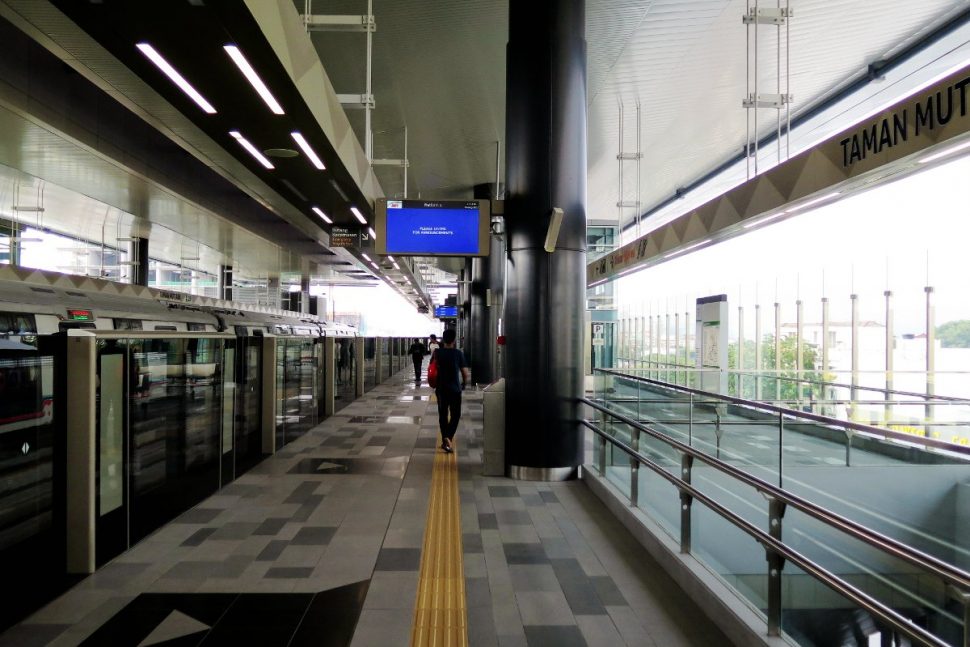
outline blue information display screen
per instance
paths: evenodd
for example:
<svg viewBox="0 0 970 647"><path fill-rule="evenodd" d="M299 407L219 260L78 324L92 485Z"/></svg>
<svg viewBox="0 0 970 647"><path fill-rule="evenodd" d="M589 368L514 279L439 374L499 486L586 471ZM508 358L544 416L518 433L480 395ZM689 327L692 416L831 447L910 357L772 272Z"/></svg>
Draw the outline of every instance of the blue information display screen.
<svg viewBox="0 0 970 647"><path fill-rule="evenodd" d="M473 201L465 202L435 202L415 200L388 200L386 214L386 254L418 254L479 255L479 237L480 227L479 204Z"/></svg>
<svg viewBox="0 0 970 647"><path fill-rule="evenodd" d="M434 313L435 318L457 318L458 314L458 306L435 306Z"/></svg>

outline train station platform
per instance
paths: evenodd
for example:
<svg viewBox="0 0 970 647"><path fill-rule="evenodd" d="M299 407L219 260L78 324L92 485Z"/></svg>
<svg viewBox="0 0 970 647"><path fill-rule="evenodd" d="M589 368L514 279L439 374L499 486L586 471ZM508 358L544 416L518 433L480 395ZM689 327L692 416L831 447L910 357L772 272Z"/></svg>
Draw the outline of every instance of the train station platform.
<svg viewBox="0 0 970 647"><path fill-rule="evenodd" d="M481 476L482 393L466 390L454 455L438 449L437 412L432 389L413 384L410 367L375 388L214 495L160 529L0 637L0 645L386 645L429 644L441 627L438 644L558 646L583 645L721 645L729 642L581 481L538 483ZM446 586L448 569L464 574Z"/></svg>

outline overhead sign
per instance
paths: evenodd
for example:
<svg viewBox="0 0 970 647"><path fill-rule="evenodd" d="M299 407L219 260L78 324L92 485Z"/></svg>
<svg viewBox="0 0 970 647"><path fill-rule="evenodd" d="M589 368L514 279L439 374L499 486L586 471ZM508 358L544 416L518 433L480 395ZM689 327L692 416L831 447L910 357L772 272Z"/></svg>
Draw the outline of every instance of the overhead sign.
<svg viewBox="0 0 970 647"><path fill-rule="evenodd" d="M458 306L449 306L437 305L435 307L434 316L437 318L458 318Z"/></svg>
<svg viewBox="0 0 970 647"><path fill-rule="evenodd" d="M344 227L335 225L331 228L330 239L330 247L353 247L355 248L360 247L360 230L356 227Z"/></svg>
<svg viewBox="0 0 970 647"><path fill-rule="evenodd" d="M437 256L488 256L490 241L490 203L486 200L445 201L441 200L393 200L381 199L377 201L375 229L377 236L375 248L378 254Z"/></svg>
<svg viewBox="0 0 970 647"><path fill-rule="evenodd" d="M919 164L906 166L910 157L930 147L952 140L954 150L970 139L970 75L966 69L954 73L916 95L901 101L859 126L853 126L688 212L669 223L617 249L587 265L587 287L592 287L675 256L692 248L738 234L742 223L755 225L758 218L790 208L794 210L838 198L858 187L869 187L885 178L899 178L901 172L913 172Z"/></svg>
<svg viewBox="0 0 970 647"><path fill-rule="evenodd" d="M93 321L94 317L92 311L88 310L74 309L67 309L67 316L69 320L78 321Z"/></svg>

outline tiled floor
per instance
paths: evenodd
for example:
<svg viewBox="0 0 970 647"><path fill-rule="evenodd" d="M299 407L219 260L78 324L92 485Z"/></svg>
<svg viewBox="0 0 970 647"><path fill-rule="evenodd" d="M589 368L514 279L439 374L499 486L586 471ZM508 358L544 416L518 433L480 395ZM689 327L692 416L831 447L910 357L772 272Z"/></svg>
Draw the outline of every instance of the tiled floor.
<svg viewBox="0 0 970 647"><path fill-rule="evenodd" d="M433 458L438 443L436 410L429 388L413 386L410 366L192 510L166 526L1 637L0 645L355 645L407 645L410 638ZM728 642L579 481L555 484L520 482L481 476L481 394L467 391L457 440L470 646L543 645L724 645Z"/></svg>

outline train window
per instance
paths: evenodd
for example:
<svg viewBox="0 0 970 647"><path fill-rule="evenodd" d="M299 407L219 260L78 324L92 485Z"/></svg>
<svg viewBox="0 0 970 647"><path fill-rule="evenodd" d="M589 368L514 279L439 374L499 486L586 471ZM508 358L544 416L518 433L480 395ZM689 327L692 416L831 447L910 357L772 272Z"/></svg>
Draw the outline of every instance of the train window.
<svg viewBox="0 0 970 647"><path fill-rule="evenodd" d="M248 330L246 326L240 325L235 325L234 328L235 335L239 337L244 337L248 336Z"/></svg>
<svg viewBox="0 0 970 647"><path fill-rule="evenodd" d="M155 331L177 331L177 327L173 325L156 325L154 328Z"/></svg>
<svg viewBox="0 0 970 647"><path fill-rule="evenodd" d="M20 335L37 332L36 320L34 314L24 313L20 313L0 312L0 334L11 334Z"/></svg>
<svg viewBox="0 0 970 647"><path fill-rule="evenodd" d="M115 330L143 330L142 320L121 318L114 318L114 326Z"/></svg>
<svg viewBox="0 0 970 647"><path fill-rule="evenodd" d="M204 323L189 322L187 325L188 331L199 332L204 332L206 328Z"/></svg>

